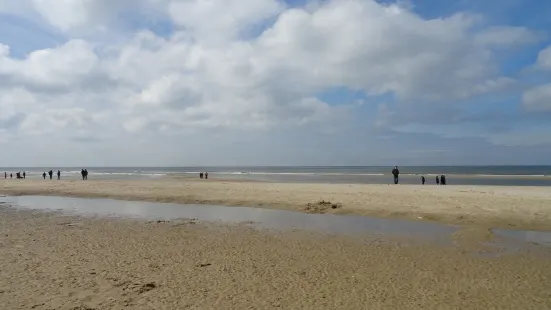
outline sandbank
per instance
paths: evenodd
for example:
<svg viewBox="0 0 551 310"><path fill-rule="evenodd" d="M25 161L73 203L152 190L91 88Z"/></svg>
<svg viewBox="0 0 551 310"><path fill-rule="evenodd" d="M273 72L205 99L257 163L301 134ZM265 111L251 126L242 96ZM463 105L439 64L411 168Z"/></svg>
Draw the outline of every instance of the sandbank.
<svg viewBox="0 0 551 310"><path fill-rule="evenodd" d="M0 193L10 195L47 195L119 199L190 204L209 204L282 209L314 213L350 214L437 221L445 223L496 228L551 230L551 191L545 187L452 186L388 185L279 183L232 181L224 180L174 179L165 178L148 180L15 180L5 180Z"/></svg>

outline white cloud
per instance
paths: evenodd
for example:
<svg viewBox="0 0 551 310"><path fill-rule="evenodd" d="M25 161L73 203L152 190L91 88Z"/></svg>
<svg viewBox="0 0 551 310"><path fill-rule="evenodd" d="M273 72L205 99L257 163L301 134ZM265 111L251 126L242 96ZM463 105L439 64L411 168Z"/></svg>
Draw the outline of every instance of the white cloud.
<svg viewBox="0 0 551 310"><path fill-rule="evenodd" d="M551 46L550 46L545 49L541 51L538 55L536 66L541 69L550 70L551 70Z"/></svg>
<svg viewBox="0 0 551 310"><path fill-rule="evenodd" d="M103 17L109 12L109 1L95 0L32 0L35 9L52 25L66 31L74 27L79 27L83 25L86 25ZM118 1L110 1L110 3L115 3Z"/></svg>
<svg viewBox="0 0 551 310"><path fill-rule="evenodd" d="M547 83L530 88L523 93L522 99L522 103L525 109L529 111L537 112L546 111L551 111L551 83ZM540 51L537 58L535 66L537 68L546 71L551 71L551 46Z"/></svg>
<svg viewBox="0 0 551 310"><path fill-rule="evenodd" d="M24 89L16 88L11 90L5 91L0 93L0 129L15 127L22 121L25 112L35 107L36 101L33 95Z"/></svg>
<svg viewBox="0 0 551 310"><path fill-rule="evenodd" d="M536 42L541 39L542 35L524 27L498 26L500 27L492 27L482 32L476 36L476 40L478 44L492 46L513 46L523 44Z"/></svg>
<svg viewBox="0 0 551 310"><path fill-rule="evenodd" d="M252 26L275 16L281 12L285 7L284 1L279 0L182 0L178 1L170 1L168 5L168 12L176 24L185 28L197 34L197 38L202 40L209 39L232 39L247 27Z"/></svg>
<svg viewBox="0 0 551 310"><path fill-rule="evenodd" d="M0 97L0 129L8 126L8 119L18 119L9 123L20 136L46 134L62 137L124 137L149 134L154 139L176 133L200 133L215 130L270 130L276 128L313 128L322 132L346 122L347 113L358 106L353 102L343 102L341 106L332 106L316 97L319 92L341 87L364 91L368 95L392 94L404 103L453 101L496 91L510 86L515 80L501 76L494 58L495 48L532 42L537 37L530 30L520 27L482 27L478 17L459 13L446 18L424 19L401 5L385 5L369 0L345 0L320 2L292 9L279 0L151 0L129 1L26 0L15 6L11 1L0 0L0 10L23 16L37 14L54 27L71 34L72 39L60 46L34 51L23 57L11 57L9 47L0 44L0 91L8 94ZM126 38L117 42L88 39L90 34L101 34L119 31L113 24L125 23L118 16L131 13L135 16L164 16L174 23L174 33L161 35L146 29L137 29L134 34L119 33Z"/></svg>
<svg viewBox="0 0 551 310"><path fill-rule="evenodd" d="M78 86L78 83L92 74L92 70L98 65L99 60L93 51L91 45L82 40L72 40L61 46L54 48L34 51L29 54L25 59L21 60L10 58L8 52L0 53L0 78L3 74L11 83L24 86L64 87L63 91L74 91L73 87Z"/></svg>
<svg viewBox="0 0 551 310"><path fill-rule="evenodd" d="M2 44L0 44L0 57L5 57L9 56L10 52L10 47L6 45Z"/></svg>
<svg viewBox="0 0 551 310"><path fill-rule="evenodd" d="M84 35L92 35L99 32L104 37L111 34L114 26L119 26L124 19L123 16L127 18L134 15L139 20L151 18L155 19L164 15L164 10L162 5L166 0L49 0L0 0L0 12L15 13L33 20L33 22L39 22L44 25L48 25L60 31L73 36Z"/></svg>
<svg viewBox="0 0 551 310"><path fill-rule="evenodd" d="M519 131L502 133L494 135L489 135L488 138L493 144L504 146L519 147L526 147L542 145L547 145L551 144L551 136L546 130L546 128L527 128Z"/></svg>
<svg viewBox="0 0 551 310"><path fill-rule="evenodd" d="M551 83L549 83L532 88L524 92L522 100L524 106L527 110L532 111L551 111Z"/></svg>

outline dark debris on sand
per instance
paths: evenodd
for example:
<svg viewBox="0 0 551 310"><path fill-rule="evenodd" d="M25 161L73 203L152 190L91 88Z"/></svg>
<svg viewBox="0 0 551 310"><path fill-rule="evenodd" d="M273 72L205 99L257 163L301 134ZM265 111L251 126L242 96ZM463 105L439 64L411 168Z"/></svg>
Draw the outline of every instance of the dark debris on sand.
<svg viewBox="0 0 551 310"><path fill-rule="evenodd" d="M314 203L308 203L305 209L308 213L325 213L328 211L326 210L334 209L338 209L342 208L342 204L340 203L333 203L329 201L326 201L322 200Z"/></svg>

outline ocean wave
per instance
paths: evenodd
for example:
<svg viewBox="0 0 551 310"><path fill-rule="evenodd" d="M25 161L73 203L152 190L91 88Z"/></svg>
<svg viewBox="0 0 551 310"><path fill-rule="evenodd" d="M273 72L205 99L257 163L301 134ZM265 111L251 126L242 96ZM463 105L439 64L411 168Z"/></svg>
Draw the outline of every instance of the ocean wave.
<svg viewBox="0 0 551 310"><path fill-rule="evenodd" d="M89 171L90 176L91 175L110 175L131 176L165 176L168 174L166 173L145 172L99 172ZM60 173L65 174L79 174L82 172L80 171L63 171Z"/></svg>
<svg viewBox="0 0 551 310"><path fill-rule="evenodd" d="M359 176L391 176L391 173L340 173L310 172L258 172L228 171L209 171L209 174L214 175L237 175L241 176L252 175L257 175L261 176L264 175L268 176L272 175L276 176L280 175L297 176L352 176L350 177ZM434 177L442 175L453 176L487 177L512 177L510 178L519 177L548 177L551 175L539 174L480 174L458 173L424 173L420 172L418 173L401 173L400 176L417 176ZM202 171L187 171L185 172L175 172L175 174L198 174Z"/></svg>
<svg viewBox="0 0 551 310"><path fill-rule="evenodd" d="M228 171L213 171L208 174L219 175L287 175L310 176L382 176L386 175L382 173L325 173L303 172L240 172L236 171L232 172ZM176 173L191 174L198 174L202 171L187 171L185 172L178 172Z"/></svg>
<svg viewBox="0 0 551 310"><path fill-rule="evenodd" d="M512 174L466 174L471 176L490 177L547 177L550 175L540 174L516 174L518 175Z"/></svg>

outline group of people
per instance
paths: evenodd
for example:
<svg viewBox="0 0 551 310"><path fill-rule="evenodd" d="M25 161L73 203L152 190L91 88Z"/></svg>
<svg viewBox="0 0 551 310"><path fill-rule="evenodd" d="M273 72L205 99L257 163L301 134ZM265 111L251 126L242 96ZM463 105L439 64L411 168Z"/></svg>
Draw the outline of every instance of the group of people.
<svg viewBox="0 0 551 310"><path fill-rule="evenodd" d="M51 170L49 171L48 172L48 173L50 180L53 178L53 171ZM59 181L61 177L61 173L59 169L57 172L57 178ZM46 179L46 175L47 175L45 171L42 175L44 179Z"/></svg>
<svg viewBox="0 0 551 310"><path fill-rule="evenodd" d="M436 185L447 185L446 176L444 175L440 175L442 176L436 176ZM423 186L426 182L426 180L424 176L421 176L421 181Z"/></svg>
<svg viewBox="0 0 551 310"><path fill-rule="evenodd" d="M45 172L42 174L44 181L48 175L50 180L54 179L53 178L53 170L49 170L51 171ZM16 178L19 179L26 179L26 172L17 172L16 174ZM88 173L87 169L82 169L81 171L82 179L87 181ZM59 169L57 172L57 179L60 180L61 178L61 172ZM10 179L14 178L13 177L13 172L9 174ZM6 180L8 176L7 172L6 171L4 174L5 178Z"/></svg>
<svg viewBox="0 0 551 310"><path fill-rule="evenodd" d="M16 178L19 179L25 179L26 177L26 172L20 173L22 172L17 172L16 174ZM8 175L7 172L4 173L5 178L6 180ZM13 173L10 173L10 179L14 178L13 177Z"/></svg>
<svg viewBox="0 0 551 310"><path fill-rule="evenodd" d="M82 169L81 171L81 175L83 180L87 180L88 173L87 169Z"/></svg>
<svg viewBox="0 0 551 310"><path fill-rule="evenodd" d="M399 170L397 166L395 166L392 171L392 173L394 180L394 184L398 184L399 182L399 174L400 174ZM440 176L436 176L436 185L447 185L446 175L442 175ZM425 185L426 181L426 178L423 176L421 176L421 181L422 185Z"/></svg>
<svg viewBox="0 0 551 310"><path fill-rule="evenodd" d="M199 175L200 179L208 179L208 172L200 172Z"/></svg>

